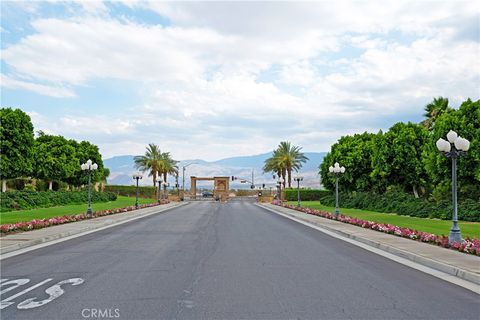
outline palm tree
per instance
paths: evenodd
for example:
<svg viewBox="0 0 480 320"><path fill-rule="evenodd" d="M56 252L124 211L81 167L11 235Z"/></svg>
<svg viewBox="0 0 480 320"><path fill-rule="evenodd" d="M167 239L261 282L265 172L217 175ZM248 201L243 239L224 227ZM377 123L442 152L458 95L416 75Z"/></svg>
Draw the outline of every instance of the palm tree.
<svg viewBox="0 0 480 320"><path fill-rule="evenodd" d="M291 142L284 141L279 144L278 151L280 159L286 169L288 177L288 187L291 188L292 172L293 170L298 171L302 166L308 159L301 151L301 147L291 145Z"/></svg>
<svg viewBox="0 0 480 320"><path fill-rule="evenodd" d="M155 188L156 184L157 174L159 173L162 165L162 154L159 147L153 143L150 143L146 149L145 155L141 156L134 156L135 167L142 172L149 171L149 176L152 176L153 181L153 185Z"/></svg>
<svg viewBox="0 0 480 320"><path fill-rule="evenodd" d="M288 187L291 188L292 172L293 170L298 171L302 166L308 159L301 151L301 147L291 145L291 143L286 141L282 141L273 153L272 157L265 160L264 171L267 172L275 172L284 179L284 188L288 178Z"/></svg>
<svg viewBox="0 0 480 320"><path fill-rule="evenodd" d="M439 98L434 98L433 101L428 104L424 107L425 112L424 115L427 119L423 120L421 124L426 128L429 130L434 126L435 122L441 114L442 114L450 109L449 104L448 98L438 97Z"/></svg>
<svg viewBox="0 0 480 320"><path fill-rule="evenodd" d="M283 178L284 182L283 181L283 185L285 188L286 180L286 168L282 162L280 156L279 158L279 154L278 150L274 150L271 157L265 160L264 163L263 171L266 172L272 172L278 176Z"/></svg>
<svg viewBox="0 0 480 320"><path fill-rule="evenodd" d="M177 175L178 175L178 161L174 160L171 156L169 152L163 152L165 153L161 153L161 165L159 171L159 173L163 175L163 179L166 183L168 174ZM166 185L164 188L166 189Z"/></svg>

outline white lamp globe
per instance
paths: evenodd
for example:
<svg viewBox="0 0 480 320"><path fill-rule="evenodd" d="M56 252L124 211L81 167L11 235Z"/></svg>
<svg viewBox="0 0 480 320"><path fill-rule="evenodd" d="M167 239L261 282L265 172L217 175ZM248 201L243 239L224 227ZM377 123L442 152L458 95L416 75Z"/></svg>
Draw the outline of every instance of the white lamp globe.
<svg viewBox="0 0 480 320"><path fill-rule="evenodd" d="M468 151L470 146L470 141L466 139L463 139L464 141L463 151Z"/></svg>
<svg viewBox="0 0 480 320"><path fill-rule="evenodd" d="M344 169L346 168L342 166L340 169L340 172L343 173L344 173L346 169Z"/></svg>
<svg viewBox="0 0 480 320"><path fill-rule="evenodd" d="M451 143L447 142L449 141L444 141L443 143L444 147L442 148L444 148L444 152L450 152L451 150Z"/></svg>
<svg viewBox="0 0 480 320"><path fill-rule="evenodd" d="M458 134L455 131L451 130L447 133L447 138L450 143L454 143L457 138L458 138Z"/></svg>
<svg viewBox="0 0 480 320"><path fill-rule="evenodd" d="M436 145L437 149L441 152L444 152L445 147L444 143L448 141L443 140L445 139L439 138L436 143Z"/></svg>
<svg viewBox="0 0 480 320"><path fill-rule="evenodd" d="M92 162L89 158L89 160L87 160L86 164L89 166L93 165L92 164Z"/></svg>
<svg viewBox="0 0 480 320"><path fill-rule="evenodd" d="M98 168L98 166L95 162L92 166L93 171L94 170L97 170Z"/></svg>
<svg viewBox="0 0 480 320"><path fill-rule="evenodd" d="M334 165L335 168L339 168L340 167L338 162L337 161Z"/></svg>
<svg viewBox="0 0 480 320"><path fill-rule="evenodd" d="M86 164L81 164L81 170L86 170Z"/></svg>
<svg viewBox="0 0 480 320"><path fill-rule="evenodd" d="M470 144L470 142L466 139L459 137L455 140L455 144L454 142L456 148L461 151L468 151Z"/></svg>
<svg viewBox="0 0 480 320"><path fill-rule="evenodd" d="M329 168L329 172L332 173L334 172L334 170L333 166L330 166Z"/></svg>

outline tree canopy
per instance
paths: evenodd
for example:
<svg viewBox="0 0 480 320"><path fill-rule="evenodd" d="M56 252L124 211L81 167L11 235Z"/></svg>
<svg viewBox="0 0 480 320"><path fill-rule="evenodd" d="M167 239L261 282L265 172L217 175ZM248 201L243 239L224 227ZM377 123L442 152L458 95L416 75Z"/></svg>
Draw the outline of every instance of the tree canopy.
<svg viewBox="0 0 480 320"><path fill-rule="evenodd" d="M24 176L28 176L32 173L33 165L33 159L34 135L33 126L30 118L26 113L19 109L3 108L0 111L0 174L2 180L12 179Z"/></svg>

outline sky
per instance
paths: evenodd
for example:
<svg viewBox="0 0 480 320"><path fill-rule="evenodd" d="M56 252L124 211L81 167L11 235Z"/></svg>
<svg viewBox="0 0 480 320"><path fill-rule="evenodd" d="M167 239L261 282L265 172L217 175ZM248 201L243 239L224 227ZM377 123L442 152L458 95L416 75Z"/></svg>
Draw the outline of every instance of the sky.
<svg viewBox="0 0 480 320"><path fill-rule="evenodd" d="M157 143L163 151L170 151L174 158L214 160L232 156L259 154L273 150L280 141L287 140L307 151L329 151L332 144L343 135L387 129L398 121L421 122L424 106L438 96L448 97L454 108L468 98L479 100L480 72L480 5L474 1L340 1L314 2L251 2L67 1L1 1L1 106L21 109L29 114L36 130L80 140L87 140L99 146L104 158L120 155L143 153L148 143Z"/></svg>

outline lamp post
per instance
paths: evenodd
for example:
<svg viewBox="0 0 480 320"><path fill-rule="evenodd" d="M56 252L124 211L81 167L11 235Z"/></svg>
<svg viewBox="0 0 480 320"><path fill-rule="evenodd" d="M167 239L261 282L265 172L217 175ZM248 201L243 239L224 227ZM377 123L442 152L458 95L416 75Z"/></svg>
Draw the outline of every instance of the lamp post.
<svg viewBox="0 0 480 320"><path fill-rule="evenodd" d="M295 180L297 183L297 207L301 207L300 192L300 181L303 181L303 177L298 173L297 174L294 178L294 182Z"/></svg>
<svg viewBox="0 0 480 320"><path fill-rule="evenodd" d="M162 185L163 179L161 178L157 178L156 181L158 184L157 200L158 203L160 203L161 187L161 183Z"/></svg>
<svg viewBox="0 0 480 320"><path fill-rule="evenodd" d="M193 163L190 163L182 167L182 184L183 198L185 194L185 171L187 167L193 164L197 164L195 162L191 162Z"/></svg>
<svg viewBox="0 0 480 320"><path fill-rule="evenodd" d="M337 161L332 168L332 166L329 167L329 172L336 175L336 200L335 217L337 220L340 213L339 206L339 201L338 182L339 176L345 172L345 167L340 167L339 163Z"/></svg>
<svg viewBox="0 0 480 320"><path fill-rule="evenodd" d="M457 191L457 186L456 188L457 180L457 159L461 156L465 156L467 151L469 150L470 144L468 140L461 137L454 131L450 130L447 134L447 141L441 138L436 142L437 149L448 158L452 158L452 203L453 207L452 220L452 227L450 231L449 238L449 243L450 245L455 242L462 242L461 232L458 224Z"/></svg>
<svg viewBox="0 0 480 320"><path fill-rule="evenodd" d="M277 181L278 186L279 190L279 199L282 203L283 202L282 189L282 185L284 181L285 180L281 177L279 177Z"/></svg>
<svg viewBox="0 0 480 320"><path fill-rule="evenodd" d="M142 174L138 172L139 173L134 173L132 176L135 181L136 179L136 201L135 206L138 210L139 206L138 200L139 192L139 180L142 179Z"/></svg>
<svg viewBox="0 0 480 320"><path fill-rule="evenodd" d="M86 163L82 164L81 167L82 171L86 171L88 174L88 200L87 217L91 218L93 215L93 211L91 205L91 172L98 169L98 165L95 163L91 163L93 162L89 159Z"/></svg>

